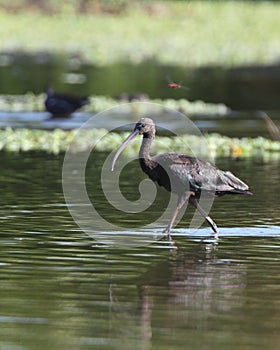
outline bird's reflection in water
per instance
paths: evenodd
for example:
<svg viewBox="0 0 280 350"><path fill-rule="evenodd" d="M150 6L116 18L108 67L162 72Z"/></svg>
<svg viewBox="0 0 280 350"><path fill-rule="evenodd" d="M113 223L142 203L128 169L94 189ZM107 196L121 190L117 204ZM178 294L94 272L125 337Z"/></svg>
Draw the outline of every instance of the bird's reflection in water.
<svg viewBox="0 0 280 350"><path fill-rule="evenodd" d="M164 329L167 335L179 329L209 329L213 328L212 318L226 315L241 307L244 302L244 289L246 285L246 271L244 265L238 261L223 259L217 256L218 248L217 244L209 244L193 243L190 250L177 246L178 249L170 249L169 257L153 265L141 275L137 286L138 294L138 310L134 310L117 298L122 288L117 285L111 286L111 305L113 318L127 318L126 337L129 332L131 337L138 340L139 349L149 349L155 332L159 329Z"/></svg>

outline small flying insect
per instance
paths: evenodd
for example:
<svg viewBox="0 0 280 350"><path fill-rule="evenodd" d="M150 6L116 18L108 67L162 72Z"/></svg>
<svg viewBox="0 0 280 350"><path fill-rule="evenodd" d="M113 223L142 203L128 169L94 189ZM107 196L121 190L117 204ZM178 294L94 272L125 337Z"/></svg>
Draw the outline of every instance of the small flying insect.
<svg viewBox="0 0 280 350"><path fill-rule="evenodd" d="M168 83L168 86L172 88L173 89L178 89L182 87L180 84L174 83Z"/></svg>
<svg viewBox="0 0 280 350"><path fill-rule="evenodd" d="M187 90L188 88L178 83L176 83L167 78L168 82L168 86L171 88L175 90L178 89L183 89Z"/></svg>

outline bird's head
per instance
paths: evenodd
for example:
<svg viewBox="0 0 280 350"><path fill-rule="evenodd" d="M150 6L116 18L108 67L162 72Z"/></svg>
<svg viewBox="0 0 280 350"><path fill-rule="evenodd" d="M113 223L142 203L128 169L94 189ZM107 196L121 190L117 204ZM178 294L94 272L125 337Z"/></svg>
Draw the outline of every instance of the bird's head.
<svg viewBox="0 0 280 350"><path fill-rule="evenodd" d="M155 131L155 125L152 119L148 118L141 118L136 124L134 130L134 132L138 132L138 134L142 135L146 134L151 135L149 134L154 135Z"/></svg>
<svg viewBox="0 0 280 350"><path fill-rule="evenodd" d="M148 118L141 118L136 124L134 130L127 138L119 148L116 153L113 159L112 164L111 170L113 171L114 170L114 166L119 156L124 149L130 142L133 139L138 135L143 135L143 137L151 137L153 138L155 134L155 125L152 119Z"/></svg>

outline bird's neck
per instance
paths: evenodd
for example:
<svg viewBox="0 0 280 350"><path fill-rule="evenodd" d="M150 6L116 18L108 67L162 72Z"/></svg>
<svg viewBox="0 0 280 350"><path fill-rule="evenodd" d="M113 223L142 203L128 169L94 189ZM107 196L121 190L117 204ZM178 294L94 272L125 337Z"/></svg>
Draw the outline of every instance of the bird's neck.
<svg viewBox="0 0 280 350"><path fill-rule="evenodd" d="M154 134L146 133L148 134L143 134L142 144L141 145L139 153L139 158L148 159L150 158L150 153L151 145L153 141L154 137Z"/></svg>
<svg viewBox="0 0 280 350"><path fill-rule="evenodd" d="M143 134L143 138L141 146L139 153L139 158L140 164L144 172L146 172L147 169L145 168L149 168L149 166L151 162L151 158L150 153L151 145L155 135L154 136L154 133L150 134Z"/></svg>

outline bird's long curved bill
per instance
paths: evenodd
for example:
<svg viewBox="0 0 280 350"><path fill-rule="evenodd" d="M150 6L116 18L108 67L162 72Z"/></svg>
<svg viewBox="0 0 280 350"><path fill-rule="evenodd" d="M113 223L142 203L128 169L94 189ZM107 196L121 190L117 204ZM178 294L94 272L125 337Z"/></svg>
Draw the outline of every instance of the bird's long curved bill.
<svg viewBox="0 0 280 350"><path fill-rule="evenodd" d="M136 130L129 135L119 148L116 153L114 157L112 162L111 171L114 171L114 167L116 162L118 158L121 153L129 143L130 141L136 137L139 133L139 132L140 131Z"/></svg>

